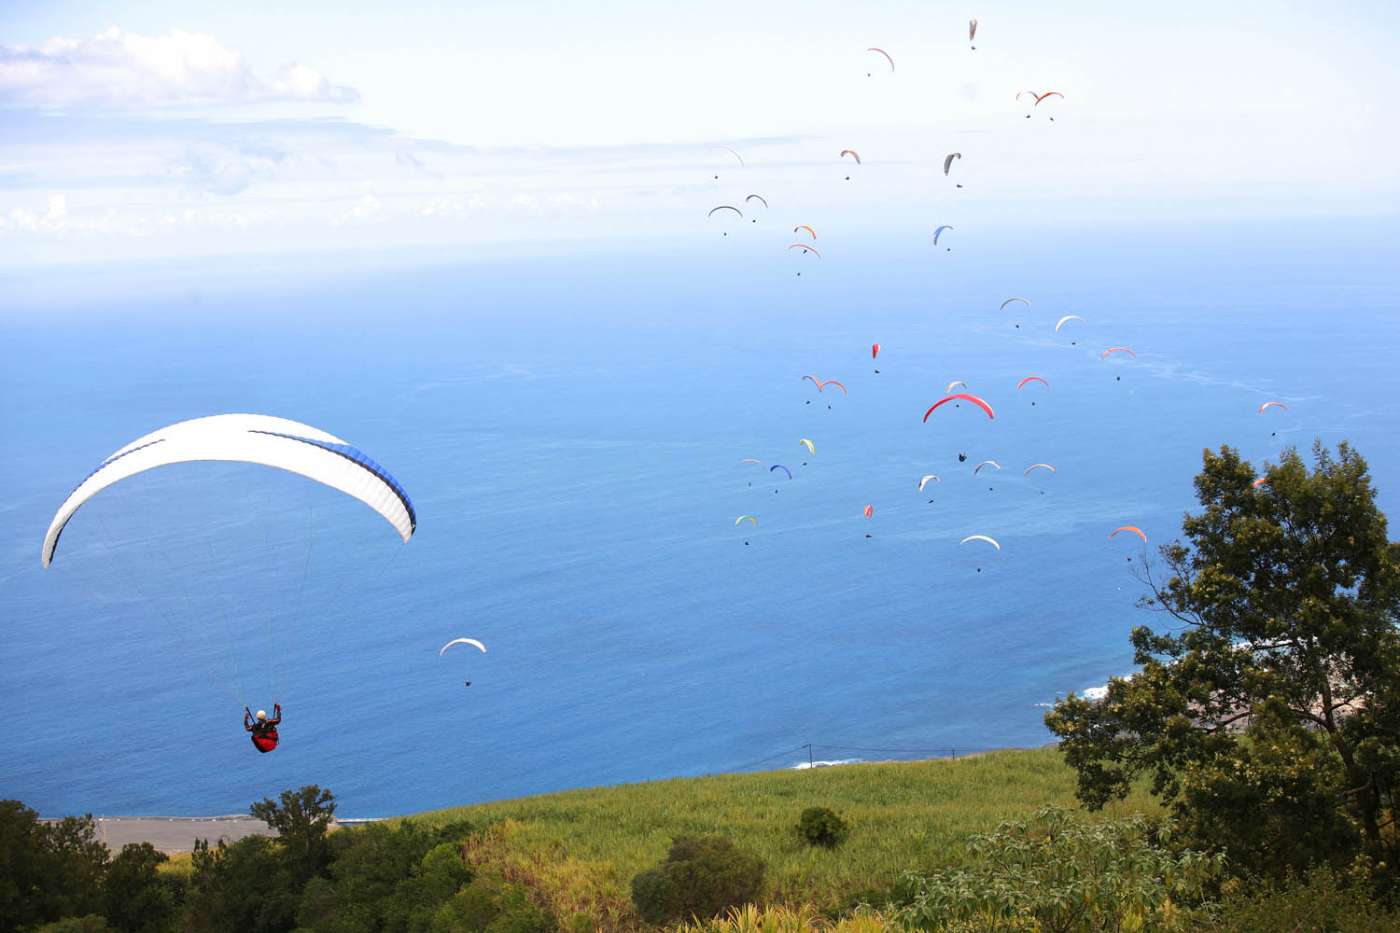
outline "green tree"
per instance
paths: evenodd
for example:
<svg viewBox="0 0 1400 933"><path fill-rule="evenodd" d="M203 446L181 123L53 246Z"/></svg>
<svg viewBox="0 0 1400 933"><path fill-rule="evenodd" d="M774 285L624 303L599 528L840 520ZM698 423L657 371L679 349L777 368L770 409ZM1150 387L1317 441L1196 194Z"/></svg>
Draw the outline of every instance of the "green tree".
<svg viewBox="0 0 1400 933"><path fill-rule="evenodd" d="M969 846L969 868L946 870L928 877L906 876L901 886L912 893L907 904L897 912L901 923L909 928L1068 933L1072 931L1187 930L1194 917L1188 907L1201 899L1221 870L1222 858L1188 850L1172 852L1170 825L1155 826L1143 818L1108 822L1076 822L1068 812L1052 806L1039 811L1031 821L1003 823L994 833L974 837Z"/></svg>
<svg viewBox="0 0 1400 933"><path fill-rule="evenodd" d="M1400 855L1392 821L1400 754L1400 566L1363 459L1344 443L1334 455L1316 443L1313 470L1292 450L1256 486L1254 469L1229 447L1207 452L1195 485L1201 511L1184 518L1185 539L1161 548L1166 573L1142 572L1149 594L1141 602L1171 620L1164 632L1141 625L1130 634L1140 674L1111 681L1106 698L1096 703L1072 696L1058 703L1045 719L1078 775L1078 796L1092 808L1124 795L1137 775L1151 775L1153 792L1168 802L1196 842L1224 846L1236 866L1275 873L1315 862L1345 863L1362 852L1374 866L1395 866Z"/></svg>
<svg viewBox="0 0 1400 933"><path fill-rule="evenodd" d="M330 852L326 836L334 816L335 804L332 792L315 785L305 785L296 791L284 790L277 802L267 797L249 806L251 815L263 821L277 833L295 877L303 884L324 872L330 861Z"/></svg>
<svg viewBox="0 0 1400 933"><path fill-rule="evenodd" d="M296 910L303 886L292 870L280 845L265 837L251 836L229 845L220 840L214 848L205 840L197 840L192 857L192 868L184 924L189 933L286 933L294 928Z"/></svg>
<svg viewBox="0 0 1400 933"><path fill-rule="evenodd" d="M178 905L177 890L174 884L161 876L158 869L169 858L149 843L126 844L109 865L103 885L103 913L111 926L127 933L157 933L171 927Z"/></svg>
<svg viewBox="0 0 1400 933"><path fill-rule="evenodd" d="M661 923L694 917L709 918L737 906L754 901L760 892L766 866L758 856L735 847L729 837L716 836L682 837L674 839L665 861L656 867L640 873L632 880L632 899L643 919L651 923Z"/></svg>
<svg viewBox="0 0 1400 933"><path fill-rule="evenodd" d="M458 844L441 841L442 833L422 829L410 819L394 827L378 823L333 834L329 839L333 856L329 879L314 879L305 889L298 912L299 926L316 931L358 931L395 933L426 929L438 907L471 880L471 872L465 863Z"/></svg>
<svg viewBox="0 0 1400 933"><path fill-rule="evenodd" d="M0 931L23 929L66 917L96 914L101 908L101 887L110 854L99 838L93 817L69 817L53 822L40 822L35 812L16 800L0 801Z"/></svg>

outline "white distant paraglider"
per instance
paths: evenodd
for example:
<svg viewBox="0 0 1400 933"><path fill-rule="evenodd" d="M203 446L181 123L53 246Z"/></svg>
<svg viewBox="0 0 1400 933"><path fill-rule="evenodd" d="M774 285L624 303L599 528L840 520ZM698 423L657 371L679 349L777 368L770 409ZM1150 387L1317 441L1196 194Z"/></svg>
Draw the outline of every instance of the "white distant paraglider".
<svg viewBox="0 0 1400 933"><path fill-rule="evenodd" d="M463 644L470 645L477 648L483 653L487 653L487 648L481 641L471 638L457 638L447 643L440 649L439 654L441 656L450 648L456 645Z"/></svg>

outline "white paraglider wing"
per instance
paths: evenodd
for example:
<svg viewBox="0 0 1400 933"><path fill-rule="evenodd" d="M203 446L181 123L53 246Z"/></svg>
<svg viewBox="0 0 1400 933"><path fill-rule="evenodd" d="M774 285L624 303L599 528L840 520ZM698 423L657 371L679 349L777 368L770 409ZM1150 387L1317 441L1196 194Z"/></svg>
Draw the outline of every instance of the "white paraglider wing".
<svg viewBox="0 0 1400 933"><path fill-rule="evenodd" d="M447 643L441 648L439 653L440 657L450 648L456 645L463 644L470 645L479 649L482 653L486 653L487 649L485 645L478 640L471 638L457 638Z"/></svg>
<svg viewBox="0 0 1400 933"><path fill-rule="evenodd" d="M416 529L416 514L404 489L386 470L344 440L302 423L275 417L250 414L225 414L177 423L139 438L107 457L68 497L57 510L45 536L41 554L43 566L49 567L64 526L81 506L104 489L124 479L161 466L196 461L225 461L261 464L299 474L360 500L388 521L406 543Z"/></svg>

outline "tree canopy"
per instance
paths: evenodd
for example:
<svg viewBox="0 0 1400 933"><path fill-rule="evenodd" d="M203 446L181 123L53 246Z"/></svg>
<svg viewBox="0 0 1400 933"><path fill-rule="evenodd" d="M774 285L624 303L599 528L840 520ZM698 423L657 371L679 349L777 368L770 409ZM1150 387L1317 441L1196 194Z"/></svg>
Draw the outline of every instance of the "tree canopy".
<svg viewBox="0 0 1400 933"><path fill-rule="evenodd" d="M1046 714L1046 721L1078 775L1078 797L1092 808L1124 795L1136 777L1150 775L1154 792L1169 802L1187 835L1227 851L1237 868L1278 873L1321 862L1343 865L1363 860L1379 875L1392 872L1400 852L1393 820L1400 752L1400 550L1390 543L1365 461L1345 443L1333 453L1316 443L1311 468L1291 450L1261 478L1231 447L1207 452L1194 485L1201 510L1185 515L1182 540L1161 547L1161 564L1141 572L1147 591L1141 605L1161 613L1166 625L1159 630L1143 625L1130 633L1139 673L1111 681L1101 702L1070 695Z"/></svg>

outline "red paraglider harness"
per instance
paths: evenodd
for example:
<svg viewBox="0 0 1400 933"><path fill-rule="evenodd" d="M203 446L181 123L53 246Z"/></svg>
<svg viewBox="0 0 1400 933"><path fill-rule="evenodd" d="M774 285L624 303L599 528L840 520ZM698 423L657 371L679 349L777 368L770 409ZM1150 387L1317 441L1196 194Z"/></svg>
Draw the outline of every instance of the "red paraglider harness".
<svg viewBox="0 0 1400 933"><path fill-rule="evenodd" d="M280 704L274 704L274 718L263 721L254 721L251 712L245 708L245 730L251 733L251 740L255 748L261 753L269 753L278 747L279 737L276 727L281 722L281 715Z"/></svg>

